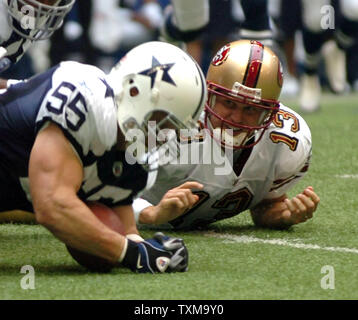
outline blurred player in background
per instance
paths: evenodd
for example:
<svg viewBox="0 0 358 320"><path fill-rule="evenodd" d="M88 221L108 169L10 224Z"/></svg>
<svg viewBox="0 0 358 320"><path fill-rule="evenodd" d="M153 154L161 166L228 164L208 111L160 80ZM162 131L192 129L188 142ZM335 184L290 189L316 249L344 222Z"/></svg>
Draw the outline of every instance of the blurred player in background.
<svg viewBox="0 0 358 320"><path fill-rule="evenodd" d="M126 138L133 128L148 136L148 120L157 120L156 131L165 128L179 129L191 127L198 118L206 99L205 79L199 67L190 56L175 46L161 42L149 42L133 49L106 75L96 67L75 62L64 62L37 76L10 86L0 97L0 211L19 209L35 213L37 221L48 229L61 241L74 248L111 261L120 263L134 271L143 272L158 272L187 271L187 251L181 239L158 236L150 240L151 244L143 240L138 234L131 205L133 196L156 180L156 162L144 164L150 169L146 170L126 152L127 148L132 145ZM86 201L98 201L112 208L120 217L125 227L127 238L111 230L99 222L85 204ZM161 264L156 263L161 256Z"/></svg>
<svg viewBox="0 0 358 320"><path fill-rule="evenodd" d="M76 0L2 0L0 3L0 73L4 71L13 64L19 61L34 41L46 39L50 37L56 30L62 26L64 17L71 9Z"/></svg>
<svg viewBox="0 0 358 320"><path fill-rule="evenodd" d="M171 5L167 7L164 14L165 20L161 30L161 39L185 48L196 60L206 73L211 58L223 45L234 40L243 39L257 40L267 45L272 46L272 31L270 26L267 0L227 0L223 1L207 0L199 0L195 1L185 0L171 0Z"/></svg>
<svg viewBox="0 0 358 320"><path fill-rule="evenodd" d="M243 39L254 39L262 42L272 39L272 33L270 28L267 4L267 0L241 0L226 1L223 3L218 3L217 1L203 0L189 1L191 0L171 0L171 5L167 7L165 15L165 21L162 28L161 33L164 40L188 42L197 39L206 29L210 21L210 6L215 5L219 8L222 4L227 10L226 14L228 18L231 13L232 7L236 1L241 6L244 16L244 20L241 26L238 38ZM213 10L212 15L214 16L217 10ZM226 23L221 20L219 24ZM220 24L215 27L220 28Z"/></svg>
<svg viewBox="0 0 358 320"><path fill-rule="evenodd" d="M305 51L304 62L304 70L301 80L300 106L302 111L307 112L313 112L318 110L320 106L321 94L321 85L318 72L321 59L324 58L325 71L330 89L335 93L339 94L344 93L347 88L347 71L346 52L354 45L358 38L358 2L355 0L342 0L336 1L336 7L333 6L333 0L319 0L315 1L307 0L301 0L302 12L302 28L303 42Z"/></svg>
<svg viewBox="0 0 358 320"><path fill-rule="evenodd" d="M241 40L228 44L220 49L212 61L207 74L208 98L205 110L199 119L203 128L203 135L190 143L192 152L198 149L200 163L171 165L160 168L156 184L135 200L133 205L137 223L179 229L202 228L213 222L234 216L248 209L256 226L272 228L285 228L311 219L320 199L311 186L306 188L302 192L289 200L287 193L296 183L302 179L308 170L312 147L310 130L302 117L278 101L283 82L281 62L270 49L255 41ZM211 156L207 144L211 145L214 152L221 153L224 147L232 151L232 156L226 159L231 168L229 174L218 174L219 164L207 161ZM185 152L183 144L181 154Z"/></svg>
<svg viewBox="0 0 358 320"><path fill-rule="evenodd" d="M209 22L209 0L199 0L195 1L183 0L171 0L171 4L165 8L165 20L161 31L162 39L166 41L175 43L180 46L180 42L186 42L194 40L202 33Z"/></svg>

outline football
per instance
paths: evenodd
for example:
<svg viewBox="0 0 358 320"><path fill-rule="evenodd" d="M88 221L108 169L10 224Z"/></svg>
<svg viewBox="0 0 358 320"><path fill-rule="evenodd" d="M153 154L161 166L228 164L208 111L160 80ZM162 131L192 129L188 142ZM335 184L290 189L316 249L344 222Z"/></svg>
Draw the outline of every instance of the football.
<svg viewBox="0 0 358 320"><path fill-rule="evenodd" d="M76 249L66 245L68 251L74 260L75 260L81 265L90 271L95 272L110 272L115 266L113 263L103 258L95 256L85 252ZM88 202L87 205L98 219L104 224L111 229L123 235L124 235L124 227L119 217L115 213L112 209L100 203L96 202Z"/></svg>

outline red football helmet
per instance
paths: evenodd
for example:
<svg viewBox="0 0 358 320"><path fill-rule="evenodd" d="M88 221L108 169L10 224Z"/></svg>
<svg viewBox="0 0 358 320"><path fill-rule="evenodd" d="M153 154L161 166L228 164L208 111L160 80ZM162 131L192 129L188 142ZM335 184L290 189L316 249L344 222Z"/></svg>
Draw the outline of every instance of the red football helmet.
<svg viewBox="0 0 358 320"><path fill-rule="evenodd" d="M208 96L207 103L205 107L205 115L204 126L209 130L212 137L219 141L224 146L236 149L249 148L259 142L265 131L272 121L279 108L279 101L277 100L280 94L283 82L282 66L277 56L273 51L257 41L249 40L239 40L226 45L219 50L211 62L206 79L208 87ZM249 109L257 114L257 119L254 124L242 123L237 123L226 119L216 111L216 100L223 99ZM254 140L252 138L257 133Z"/></svg>

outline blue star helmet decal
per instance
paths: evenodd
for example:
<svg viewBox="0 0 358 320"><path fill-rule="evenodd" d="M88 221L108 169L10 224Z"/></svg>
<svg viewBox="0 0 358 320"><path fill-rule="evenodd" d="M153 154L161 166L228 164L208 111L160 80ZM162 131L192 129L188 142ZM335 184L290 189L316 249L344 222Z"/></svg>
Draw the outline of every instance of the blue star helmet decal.
<svg viewBox="0 0 358 320"><path fill-rule="evenodd" d="M114 93L113 90L106 81L105 79L100 78L98 78L102 81L106 88L105 97L105 98L110 97L114 98L112 97L114 97Z"/></svg>
<svg viewBox="0 0 358 320"><path fill-rule="evenodd" d="M176 86L175 82L173 80L169 74L169 71L175 63L161 64L153 55L152 60L152 67L141 72L138 73L147 76L151 77L151 88L153 88L155 79L159 70L162 70L163 72L161 81L163 81L173 85Z"/></svg>

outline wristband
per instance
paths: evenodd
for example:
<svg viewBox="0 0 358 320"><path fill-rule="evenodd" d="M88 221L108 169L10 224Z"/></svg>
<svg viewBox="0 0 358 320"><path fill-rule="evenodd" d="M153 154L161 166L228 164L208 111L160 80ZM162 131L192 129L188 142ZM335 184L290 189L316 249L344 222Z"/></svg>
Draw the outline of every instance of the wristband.
<svg viewBox="0 0 358 320"><path fill-rule="evenodd" d="M7 88L8 88L12 85L14 85L18 83L23 82L23 80L9 79L7 81Z"/></svg>
<svg viewBox="0 0 358 320"><path fill-rule="evenodd" d="M150 206L152 206L152 204L144 199L142 198L138 198L133 201L132 206L136 223L138 224L139 222L139 218L141 211Z"/></svg>
<svg viewBox="0 0 358 320"><path fill-rule="evenodd" d="M128 241L126 237L125 242L125 243L119 259L120 264L123 260L126 254L128 247Z"/></svg>
<svg viewBox="0 0 358 320"><path fill-rule="evenodd" d="M120 261L122 265L129 268L134 271L136 270L136 267L139 251L137 243L131 240L127 239L126 240L127 246L125 252L124 258Z"/></svg>
<svg viewBox="0 0 358 320"><path fill-rule="evenodd" d="M141 242L145 240L140 236L141 235L136 234L128 234L127 233L126 238L136 242Z"/></svg>

